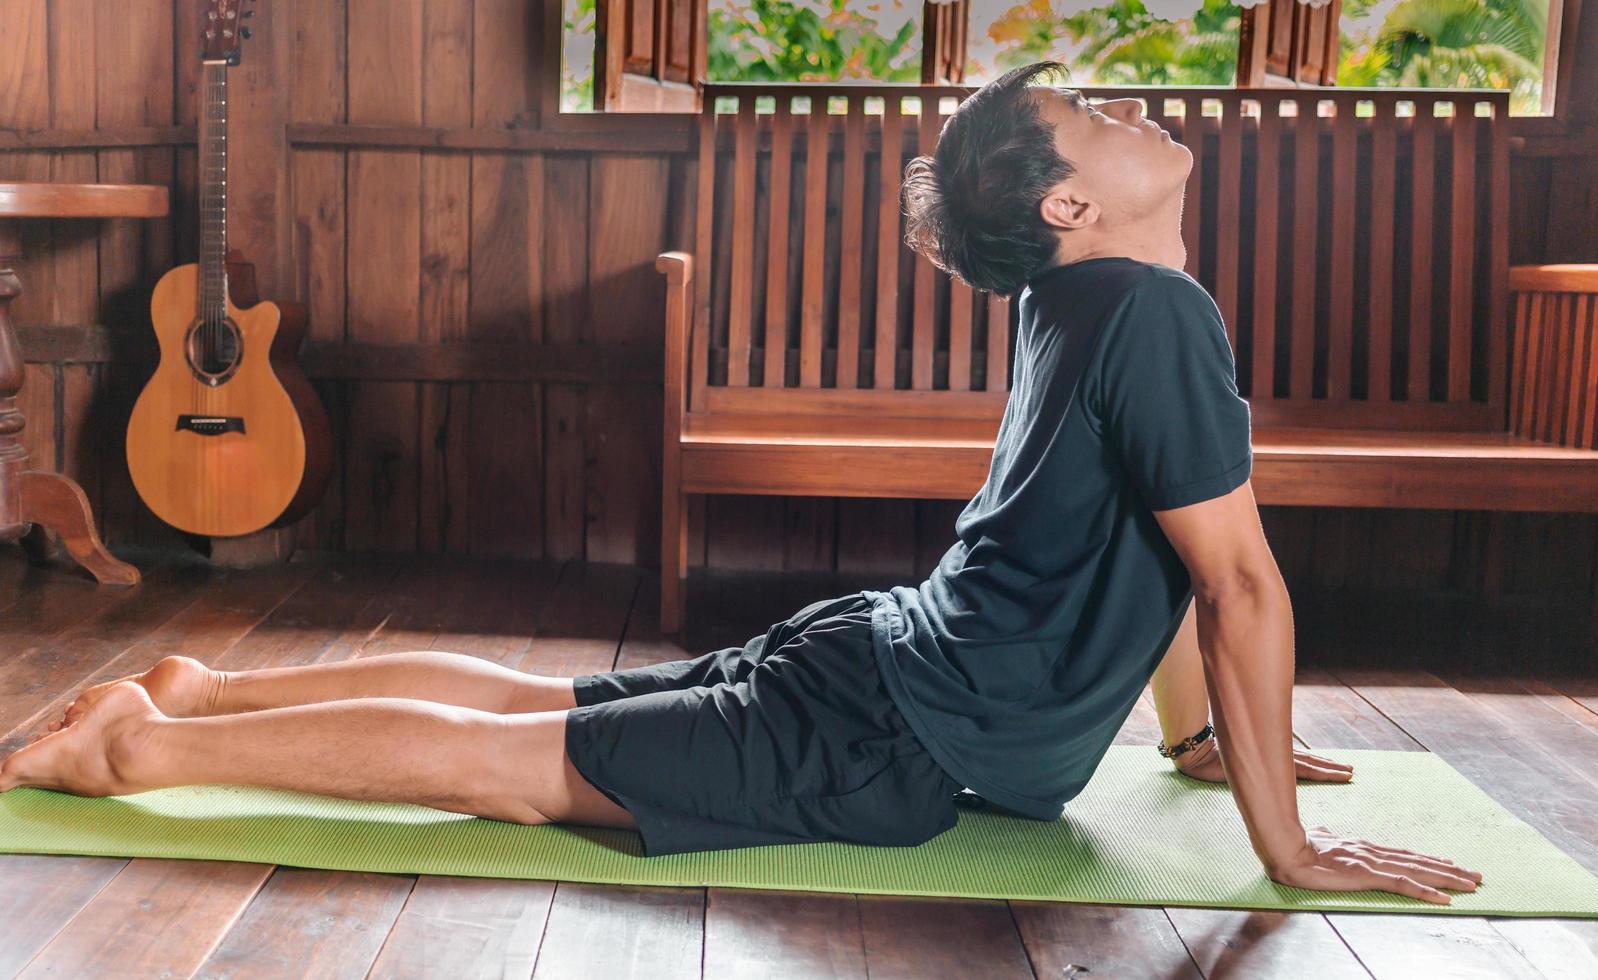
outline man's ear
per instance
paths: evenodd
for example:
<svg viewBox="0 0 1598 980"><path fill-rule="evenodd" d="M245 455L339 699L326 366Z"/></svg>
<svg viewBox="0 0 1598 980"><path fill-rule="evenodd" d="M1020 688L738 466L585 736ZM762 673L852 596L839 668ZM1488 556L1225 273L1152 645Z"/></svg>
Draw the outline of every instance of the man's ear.
<svg viewBox="0 0 1598 980"><path fill-rule="evenodd" d="M1096 223L1101 213L1097 203L1081 196L1067 181L1051 191L1043 200L1040 206L1041 215L1047 224L1066 231L1082 229Z"/></svg>

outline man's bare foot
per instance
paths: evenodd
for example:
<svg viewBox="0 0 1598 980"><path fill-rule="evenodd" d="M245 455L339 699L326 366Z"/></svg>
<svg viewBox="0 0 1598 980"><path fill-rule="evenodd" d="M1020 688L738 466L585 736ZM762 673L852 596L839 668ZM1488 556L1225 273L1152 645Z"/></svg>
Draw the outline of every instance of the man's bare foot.
<svg viewBox="0 0 1598 980"><path fill-rule="evenodd" d="M48 725L48 732L57 732L70 726L117 684L131 681L143 686L157 710L168 718L183 718L211 714L223 685L222 672L213 670L189 657L171 656L163 659L147 671L94 686L83 692L66 710L62 718Z"/></svg>
<svg viewBox="0 0 1598 980"><path fill-rule="evenodd" d="M125 681L109 685L70 728L49 735L9 756L0 766L0 793L23 785L89 796L123 795L149 788L147 777L161 727L166 721L141 684Z"/></svg>

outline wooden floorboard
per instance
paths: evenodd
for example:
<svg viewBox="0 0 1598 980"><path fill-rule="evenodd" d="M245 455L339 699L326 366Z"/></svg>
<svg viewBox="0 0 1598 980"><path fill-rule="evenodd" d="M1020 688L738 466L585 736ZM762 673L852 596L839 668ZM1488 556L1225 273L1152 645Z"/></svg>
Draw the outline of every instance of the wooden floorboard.
<svg viewBox="0 0 1598 980"><path fill-rule="evenodd" d="M48 944L129 862L123 858L40 855L0 855L0 917L5 924L5 943L0 943L0 976L14 976Z"/></svg>
<svg viewBox="0 0 1598 980"><path fill-rule="evenodd" d="M865 980L868 976L858 900L855 896L832 893L719 888L707 889L704 941L704 976L717 978L794 977L833 978L837 980Z"/></svg>
<svg viewBox="0 0 1598 980"><path fill-rule="evenodd" d="M538 980L589 980L594 977L681 980L700 977L704 920L704 889L596 885L561 881L557 886L533 975Z"/></svg>
<svg viewBox="0 0 1598 980"><path fill-rule="evenodd" d="M55 563L45 566L35 566L21 560L19 556L0 545L0 607L0 642L12 643L40 639L76 622L88 607L112 605L131 596L130 589L101 589L93 579ZM143 575L162 574L159 567L144 566Z"/></svg>
<svg viewBox="0 0 1598 980"><path fill-rule="evenodd" d="M1011 912L1038 977L1065 978L1127 977L1144 976L1173 980L1197 980L1203 975L1163 908L1022 901L1010 901Z"/></svg>
<svg viewBox="0 0 1598 980"><path fill-rule="evenodd" d="M206 978L363 977L377 956L389 927L405 904L415 879L404 875L328 871L279 867L195 975Z"/></svg>
<svg viewBox="0 0 1598 980"><path fill-rule="evenodd" d="M862 895L859 900L868 975L875 980L917 980L928 977L977 980L1021 980L1035 975L1008 903L1001 901L979 901L873 895Z"/></svg>
<svg viewBox="0 0 1598 980"><path fill-rule="evenodd" d="M17 560L19 556L0 551L4 556L0 561L0 617L4 615L19 602L38 595L53 575L55 570L39 568L25 561ZM86 583L87 588L94 589L92 584Z"/></svg>
<svg viewBox="0 0 1598 980"><path fill-rule="evenodd" d="M1307 913L955 900L716 888L626 888L570 883L329 872L238 863L0 856L0 975L431 976L1233 977L1598 976L1598 922L1528 918ZM103 590L61 568L33 569L0 552L0 745L16 748L84 688L180 653L232 670L338 660L415 649L449 649L551 677L638 666L742 644L816 600L891 584L880 576L693 572L687 637L659 634L656 571L618 565L382 556L309 556L286 567L247 573L212 571L193 561L152 562L139 590ZM1526 656L1513 633L1437 606L1373 613L1357 604L1298 602L1294 736L1302 747L1352 747L1434 752L1591 869L1598 861L1598 672L1548 643ZM1115 740L1151 748L1161 732L1147 691Z"/></svg>
<svg viewBox="0 0 1598 980"><path fill-rule="evenodd" d="M144 859L131 861L63 927L18 975L22 977L161 976L187 976L198 968L271 872L271 866L230 862Z"/></svg>
<svg viewBox="0 0 1598 980"><path fill-rule="evenodd" d="M570 562L565 565L539 616L537 629L516 667L546 676L567 676L611 670L616 664L626 627L628 611L633 607L642 575L632 566Z"/></svg>
<svg viewBox="0 0 1598 980"><path fill-rule="evenodd" d="M531 977L556 886L552 881L424 876L419 877L406 904L396 920L369 975L375 978L448 978Z"/></svg>

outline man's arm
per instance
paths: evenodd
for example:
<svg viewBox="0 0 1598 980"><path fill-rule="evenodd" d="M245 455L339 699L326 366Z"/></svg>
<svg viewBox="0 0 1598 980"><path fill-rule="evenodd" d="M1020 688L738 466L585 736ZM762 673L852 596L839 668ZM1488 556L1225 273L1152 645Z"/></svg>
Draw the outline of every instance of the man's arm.
<svg viewBox="0 0 1598 980"><path fill-rule="evenodd" d="M1196 602L1189 606L1177 631L1150 680L1150 685L1163 739L1167 745L1174 745L1200 731L1210 718L1209 697L1204 678L1204 669L1199 648L1196 622L1198 606ZM1209 739L1172 760L1179 769L1190 766L1195 759L1208 758L1215 750L1215 739Z"/></svg>
<svg viewBox="0 0 1598 980"><path fill-rule="evenodd" d="M1198 645L1223 768L1259 859L1268 871L1299 858L1309 843L1296 806L1296 782L1291 717L1294 659L1291 602L1263 532L1250 481L1230 493L1189 506L1154 513L1165 534L1186 565L1193 583Z"/></svg>

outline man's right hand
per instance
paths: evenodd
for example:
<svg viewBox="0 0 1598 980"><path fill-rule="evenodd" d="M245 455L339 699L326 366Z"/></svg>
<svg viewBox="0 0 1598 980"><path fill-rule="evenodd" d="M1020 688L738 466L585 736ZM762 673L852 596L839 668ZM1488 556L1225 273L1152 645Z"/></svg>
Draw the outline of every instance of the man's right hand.
<svg viewBox="0 0 1598 980"><path fill-rule="evenodd" d="M1466 870L1448 860L1398 848L1378 845L1359 839L1348 839L1334 834L1322 825L1306 829L1307 844L1292 860L1267 870L1268 877L1282 884L1308 889L1334 891L1385 890L1440 904L1451 904L1451 898L1439 888L1474 892L1482 877L1479 872Z"/></svg>

